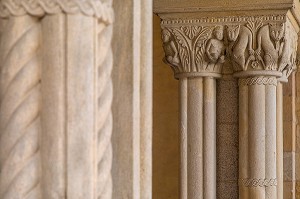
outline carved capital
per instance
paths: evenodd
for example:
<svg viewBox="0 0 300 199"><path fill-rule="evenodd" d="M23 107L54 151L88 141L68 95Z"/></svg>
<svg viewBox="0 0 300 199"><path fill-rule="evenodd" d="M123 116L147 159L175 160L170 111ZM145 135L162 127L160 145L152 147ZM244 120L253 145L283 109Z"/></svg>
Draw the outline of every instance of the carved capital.
<svg viewBox="0 0 300 199"><path fill-rule="evenodd" d="M298 38L297 33L288 18L284 16L262 17L249 17L245 22L236 24L226 25L227 40L228 42L227 51L228 57L231 62L234 71L237 72L245 71L245 73L250 72L253 74L256 72L280 72L285 79L296 69L297 53L297 42Z"/></svg>
<svg viewBox="0 0 300 199"><path fill-rule="evenodd" d="M190 22L176 23L165 21L162 24L162 38L165 55L164 61L172 67L177 78L184 77L207 76L219 77L221 73L223 63L225 62L224 26L218 25L209 25L211 26L195 25Z"/></svg>
<svg viewBox="0 0 300 199"><path fill-rule="evenodd" d="M0 0L0 17L5 18L12 16L33 15L31 16L42 17L48 14L51 15L61 13L72 14L76 14L81 13L81 14L98 18L104 22L108 24L112 23L114 18L113 10L111 5L107 3L104 3L100 0Z"/></svg>
<svg viewBox="0 0 300 199"><path fill-rule="evenodd" d="M162 35L163 45L165 52L165 62L169 64L173 68L176 77L185 76L206 76L202 74L217 75L222 74L222 64L230 65L232 72L244 75L255 76L274 73L274 76L286 78L296 69L297 61L297 45L298 37L296 29L287 15L269 15L259 16L214 17L201 18L173 19L163 19L161 26L162 28Z"/></svg>

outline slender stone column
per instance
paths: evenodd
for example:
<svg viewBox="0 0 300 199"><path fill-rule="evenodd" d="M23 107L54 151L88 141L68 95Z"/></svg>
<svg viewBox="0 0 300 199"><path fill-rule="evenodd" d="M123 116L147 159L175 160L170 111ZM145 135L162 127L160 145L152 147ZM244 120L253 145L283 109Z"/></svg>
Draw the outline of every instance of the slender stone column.
<svg viewBox="0 0 300 199"><path fill-rule="evenodd" d="M207 80L222 72L231 73L239 79L239 124L239 195L240 199L265 199L270 198L275 199L279 198L283 189L283 183L278 183L278 177L282 175L278 170L282 164L280 152L282 143L280 125L282 106L275 101L280 99L277 86L278 78L287 78L295 67L299 24L300 20L296 10L299 6L298 2L294 7L278 8L283 10L267 14L263 11L252 12L252 8L244 12L232 12L231 7L226 5L228 12L208 2L200 3L193 2L193 6L187 2L173 3L169 5L164 1L156 2L156 9L162 20L162 31L165 54L165 60L173 69L177 78L187 78L187 131L187 198L214 198L213 191L215 186L214 171L214 152L214 146L215 118L214 97L207 97L215 95L214 80ZM214 18L206 12L211 9L216 9ZM194 14L181 13L187 10L198 13ZM224 71L220 71L220 66L225 62ZM197 12L197 8L201 8L203 12ZM181 184L181 189L184 190L185 185ZM223 40L223 29L226 34ZM186 174L181 170L182 176ZM226 53L222 52L225 47ZM186 145L182 144L182 149Z"/></svg>
<svg viewBox="0 0 300 199"><path fill-rule="evenodd" d="M239 84L239 136L239 174L240 179L247 179L248 177L248 153L249 155L248 148L248 131L249 133L248 126L248 102L249 98L248 93L248 86ZM241 186L239 187L240 199L248 199L248 188L245 186Z"/></svg>
<svg viewBox="0 0 300 199"><path fill-rule="evenodd" d="M247 31L252 33L250 45L246 51L249 54L241 59L244 52L239 52L241 43L232 40L230 43L229 53L234 70L236 71L234 75L239 78L240 101L240 110L239 115L240 131L239 142L240 147L239 156L239 171L240 183L239 194L241 199L247 198L252 199L257 198L261 199L268 198L282 198L283 183L282 174L283 169L282 164L282 140L282 91L281 80L286 79L295 68L297 35L295 29L287 17L280 18L267 18L263 21L261 18L253 19L240 28L240 35ZM282 42L277 41L271 35L277 31L271 31L274 27L281 32ZM265 25L268 20L272 20L269 25ZM232 30L232 26L228 26L228 31ZM283 18L284 22L280 22Z"/></svg>
<svg viewBox="0 0 300 199"><path fill-rule="evenodd" d="M284 71L282 77L278 79L277 92L277 143L277 179L278 183L277 195L277 199L284 199L284 160L283 162L284 156L284 145L283 140L284 142L283 115L284 106L283 101L283 90L284 84L288 82L288 76L294 71L292 70L288 71Z"/></svg>
<svg viewBox="0 0 300 199"><path fill-rule="evenodd" d="M276 97L277 105L277 138L276 136L277 142L277 154L276 152L277 158L277 183L278 187L277 192L277 199L283 199L283 153L283 86L281 81L279 81L277 87L277 99Z"/></svg>
<svg viewBox="0 0 300 199"><path fill-rule="evenodd" d="M180 117L181 129L180 143L181 149L181 168L180 172L181 180L181 198L190 198L194 199L211 198L216 198L216 110L216 80L211 77L193 77L181 80L180 81L181 87L180 91L181 99L180 110L181 108L181 119ZM186 99L182 99L184 95L186 95Z"/></svg>
<svg viewBox="0 0 300 199"><path fill-rule="evenodd" d="M277 184L277 199L283 199L283 128L282 113L283 109L282 98L282 77L278 80L274 77L250 77L245 79L240 79L239 88L240 86L240 179L245 179L241 181L240 192L240 198L250 198L255 197L250 194L263 194L258 197L263 197L263 195L275 197L275 187ZM262 135L259 141L255 142L254 137L256 131L252 127L257 128L258 132L260 132L264 129L264 136ZM275 165L274 158L275 150L276 152L276 167L270 165ZM260 163L265 161L265 164L260 165L256 162ZM249 134L250 127L253 134ZM261 145L256 145L262 142L265 143ZM258 166L261 170L257 169L253 169ZM260 152L265 150L265 154ZM253 94L257 91L258 95ZM288 81L284 77L284 81ZM275 120L276 116L276 124L274 124ZM277 176L275 181L275 176Z"/></svg>
<svg viewBox="0 0 300 199"><path fill-rule="evenodd" d="M199 31L193 33L194 27L189 26L189 24L180 24L184 26L179 29L178 25L162 22L162 37L164 44L164 48L166 55L165 60L173 69L175 73L175 77L179 79L180 111L179 125L180 133L180 199L216 199L216 78L220 78L221 67L224 62L224 53L225 49L223 41L223 35L224 31L223 26L204 26L199 27ZM201 45L203 41L207 45Z"/></svg>
<svg viewBox="0 0 300 199"><path fill-rule="evenodd" d="M204 129L203 134L204 132L203 139L203 144L204 168L203 166L204 172L204 198L208 198L215 199L216 197L216 79L209 77L205 77L204 80L204 86L203 84L204 94L203 98L204 114L203 124Z"/></svg>
<svg viewBox="0 0 300 199"><path fill-rule="evenodd" d="M180 170L179 169L180 177L180 198L183 199L187 199L187 98L188 100L187 91L187 85L188 81L187 78L181 78L179 81L179 96L180 94L179 108L180 112L179 113L179 134L180 134L179 138L180 154L180 164L179 166Z"/></svg>
<svg viewBox="0 0 300 199"><path fill-rule="evenodd" d="M243 107L248 107L247 110L240 108L240 137L241 145L245 142L245 146L240 146L242 150L240 152L240 177L241 181L240 188L240 198L277 198L276 185L277 185L276 174L276 91L277 81L276 77L258 76L254 77L242 78L239 80L240 94L240 99ZM248 122L244 122L244 118L247 118Z"/></svg>

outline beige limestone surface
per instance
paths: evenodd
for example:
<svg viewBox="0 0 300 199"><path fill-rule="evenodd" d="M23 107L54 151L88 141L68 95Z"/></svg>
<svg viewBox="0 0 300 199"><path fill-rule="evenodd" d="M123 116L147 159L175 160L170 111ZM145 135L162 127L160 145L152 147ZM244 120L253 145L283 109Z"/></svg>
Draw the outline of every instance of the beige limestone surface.
<svg viewBox="0 0 300 199"><path fill-rule="evenodd" d="M113 135L113 149L114 153L113 168L112 172L114 189L112 198L145 199L152 199L152 16L152 0L147 0L143 1L137 0L129 0L127 1L114 1L115 17L115 21L113 43L114 66L113 73L114 92L113 109L114 118Z"/></svg>
<svg viewBox="0 0 300 199"><path fill-rule="evenodd" d="M112 31L111 26L113 15L111 1L101 2L93 6L87 1L63 1L59 3L46 1L0 1L1 6L1 20L4 24L1 29L0 53L1 65L1 97L0 126L1 130L0 147L0 198L6 199L41 198L45 199L56 198L111 198L112 193L111 168L112 158L111 143L112 123L111 116L112 88L111 71L113 67L111 45Z"/></svg>
<svg viewBox="0 0 300 199"><path fill-rule="evenodd" d="M152 159L152 45L151 33L152 29L152 1L119 1L114 4L117 13L113 15L112 0L95 1L85 0L70 0L50 1L42 0L22 1L0 0L0 7L0 107L0 199L62 199L66 198L79 199L110 199L115 198L152 199L151 179ZM113 51L111 46L114 15L116 32L113 39ZM128 9L124 21L124 7ZM112 71L115 85L112 85Z"/></svg>

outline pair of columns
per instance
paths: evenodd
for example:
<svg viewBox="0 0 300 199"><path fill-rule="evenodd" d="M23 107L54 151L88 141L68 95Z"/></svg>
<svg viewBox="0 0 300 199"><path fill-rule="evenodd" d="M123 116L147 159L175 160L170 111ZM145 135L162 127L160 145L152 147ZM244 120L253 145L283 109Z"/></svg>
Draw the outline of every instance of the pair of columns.
<svg viewBox="0 0 300 199"><path fill-rule="evenodd" d="M34 199L67 198L93 198L110 199L112 195L112 179L111 175L112 157L112 147L110 139L112 131L112 115L111 111L112 95L112 83L111 79L112 63L112 52L111 47L113 14L112 7L112 1L74 0L62 0L58 1L38 0L27 1L23 0L0 0L0 7L0 99L0 199L21 199L30 198Z"/></svg>
<svg viewBox="0 0 300 199"><path fill-rule="evenodd" d="M282 84L296 68L297 48L299 25L292 15L282 14L264 15L260 14L248 16L240 15L236 16L204 17L187 16L183 14L161 13L162 40L165 56L164 61L171 66L175 74L175 78L179 80L180 106L180 118L179 122L180 132L180 199L216 199L216 79L221 78L222 74L230 72L239 82L239 199L283 199L283 147L282 112L283 108L282 101Z"/></svg>

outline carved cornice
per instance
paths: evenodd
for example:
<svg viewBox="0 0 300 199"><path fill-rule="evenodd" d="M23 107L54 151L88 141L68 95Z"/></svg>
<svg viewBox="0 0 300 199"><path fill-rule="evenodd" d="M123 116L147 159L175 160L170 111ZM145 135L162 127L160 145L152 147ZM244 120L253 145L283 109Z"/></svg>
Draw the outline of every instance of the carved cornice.
<svg viewBox="0 0 300 199"><path fill-rule="evenodd" d="M250 20L257 20L259 19L265 21L270 21L275 22L273 21L281 22L285 22L287 18L286 15L265 15L261 16L236 16L216 17L211 17L193 18L179 19L181 18L171 19L164 19L161 23L162 27L166 27L171 26L169 27L176 26L187 25L187 24L196 26L199 25L212 25L212 23L215 25L224 25L242 23L246 23Z"/></svg>
<svg viewBox="0 0 300 199"><path fill-rule="evenodd" d="M48 14L51 15L60 13L75 14L82 13L83 15L95 17L100 19L104 22L109 24L113 22L114 17L114 13L111 5L104 3L99 0L40 0L0 0L0 17L5 18L12 16L32 15L33 16L42 17Z"/></svg>
<svg viewBox="0 0 300 199"><path fill-rule="evenodd" d="M264 187L277 186L277 179L258 179L252 178L254 179L240 179L240 185L248 187Z"/></svg>
<svg viewBox="0 0 300 199"><path fill-rule="evenodd" d="M279 73L286 78L296 69L297 53L297 44L298 36L296 31L286 15L268 15L264 16L238 16L197 18L175 19L163 19L161 24L163 44L166 56L164 61L172 66L176 76L182 73L213 73L220 74L222 71L222 66L224 62L229 62L232 67L233 72L250 72L261 71Z"/></svg>

